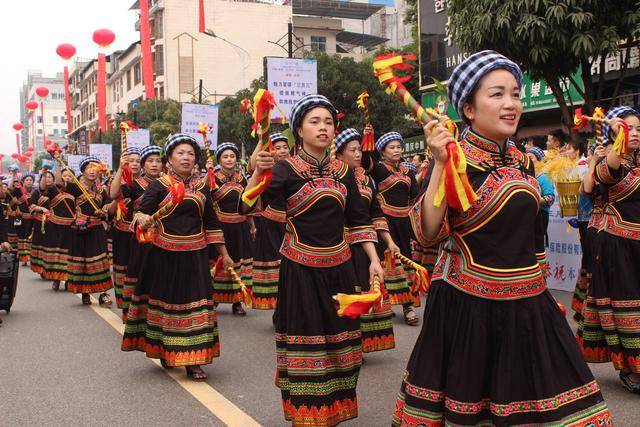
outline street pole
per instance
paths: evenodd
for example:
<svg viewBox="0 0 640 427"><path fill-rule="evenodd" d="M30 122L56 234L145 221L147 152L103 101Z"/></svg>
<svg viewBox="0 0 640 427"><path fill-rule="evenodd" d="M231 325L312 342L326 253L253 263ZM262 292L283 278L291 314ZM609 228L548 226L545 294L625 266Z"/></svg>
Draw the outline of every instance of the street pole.
<svg viewBox="0 0 640 427"><path fill-rule="evenodd" d="M289 22L288 25L288 44L287 42L288 48L288 58L293 58L293 26L291 22Z"/></svg>
<svg viewBox="0 0 640 427"><path fill-rule="evenodd" d="M203 88L203 81L201 78L199 81L198 99L198 103L201 104L202 104Z"/></svg>

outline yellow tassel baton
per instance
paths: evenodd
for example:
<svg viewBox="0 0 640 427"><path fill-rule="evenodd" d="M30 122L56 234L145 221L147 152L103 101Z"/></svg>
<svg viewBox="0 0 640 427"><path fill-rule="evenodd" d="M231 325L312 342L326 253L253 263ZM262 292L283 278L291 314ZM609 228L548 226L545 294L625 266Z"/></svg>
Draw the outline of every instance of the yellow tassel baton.
<svg viewBox="0 0 640 427"><path fill-rule="evenodd" d="M423 126L430 120L430 116L442 121L454 136L455 141L447 145L448 159L445 166L434 201L434 206L439 207L445 199L449 207L461 212L468 210L473 202L477 200L477 196L470 183L466 174L466 160L458 139L457 125L450 119L431 108L423 108L408 91L404 85L407 81L411 79L411 75L400 77L395 75L394 70L409 70L415 67L405 63L405 60L415 60L415 55L403 55L388 54L378 56L373 64L374 73L389 95L399 98Z"/></svg>
<svg viewBox="0 0 640 427"><path fill-rule="evenodd" d="M371 121L369 107L369 93L365 90L358 96L357 103L358 108L363 111L365 118L365 128L371 129L371 133L364 133L361 144L361 150L364 152L371 152L375 151L375 138Z"/></svg>
<svg viewBox="0 0 640 427"><path fill-rule="evenodd" d="M613 127L613 121L604 118L605 116L604 111L601 107L596 107L592 116L583 115L581 107L575 110L574 119L574 124L573 129L577 130L585 128L589 122L594 123L597 137L599 142L602 143L602 139L603 137L601 128L602 124L608 124ZM624 155L628 152L629 130L628 125L623 121L620 125L616 138L611 148L620 156Z"/></svg>
<svg viewBox="0 0 640 427"><path fill-rule="evenodd" d="M171 198L167 203L151 215L151 219L154 223L158 223L162 217L166 215L184 200L185 190L184 182L180 181L176 183L170 175L166 175L170 184L168 188ZM153 241L158 230L152 229L143 230L139 227L136 227L136 237L139 243L149 243Z"/></svg>
<svg viewBox="0 0 640 427"><path fill-rule="evenodd" d="M371 312L376 305L381 305L383 298L383 287L380 278L374 275L372 288L370 291L357 294L347 294L339 293L333 296L333 299L338 303L337 314L342 317L348 317L352 319L356 319L363 315Z"/></svg>
<svg viewBox="0 0 640 427"><path fill-rule="evenodd" d="M427 269L422 266L398 252L397 251L394 255L400 262L406 266L415 270L416 275L413 284L412 293L418 292L424 295L428 292L430 284L430 280Z"/></svg>
<svg viewBox="0 0 640 427"><path fill-rule="evenodd" d="M213 161L213 156L210 149L210 142L208 136L212 129L209 125L203 122L199 122L199 127L197 132L201 134L203 138L205 150L207 160L214 162ZM215 179L215 175L213 167L209 167L207 172L208 180L208 184L211 191L219 189Z"/></svg>
<svg viewBox="0 0 640 427"><path fill-rule="evenodd" d="M243 297L244 304L248 307L252 307L253 297L252 290L247 287L236 272L233 267L227 267L227 271L231 277L234 283L240 287Z"/></svg>

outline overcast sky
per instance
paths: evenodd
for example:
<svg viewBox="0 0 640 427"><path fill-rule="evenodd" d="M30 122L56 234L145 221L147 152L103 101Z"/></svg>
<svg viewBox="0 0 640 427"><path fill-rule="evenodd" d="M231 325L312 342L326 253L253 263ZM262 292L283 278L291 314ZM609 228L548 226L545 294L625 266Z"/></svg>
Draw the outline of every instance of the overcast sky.
<svg viewBox="0 0 640 427"><path fill-rule="evenodd" d="M97 47L92 40L92 34L98 28L108 28L115 32L116 38L111 50L123 49L140 37L134 28L137 12L128 10L135 0L20 0L5 3L0 14L0 55L2 59L0 67L0 152L8 155L15 152L15 132L11 126L20 119L19 90L27 74L27 70L42 70L44 77L52 77L63 69L63 61L56 55L55 48L62 43L71 43L76 47L78 57L85 58L97 57Z"/></svg>

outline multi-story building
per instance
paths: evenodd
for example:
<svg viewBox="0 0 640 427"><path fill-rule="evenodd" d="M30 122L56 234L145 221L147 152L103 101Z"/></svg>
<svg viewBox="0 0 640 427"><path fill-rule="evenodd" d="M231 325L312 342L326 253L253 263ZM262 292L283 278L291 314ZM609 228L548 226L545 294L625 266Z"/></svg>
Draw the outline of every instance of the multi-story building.
<svg viewBox="0 0 640 427"><path fill-rule="evenodd" d="M206 29L211 31L209 35L198 32L198 13L197 2L190 3L188 8L183 0L149 0L150 21L156 92L160 98L169 98L183 102L197 99L199 83L202 79L205 96L209 95L208 100L215 103L225 96L234 94L239 90L249 86L252 80L263 74L263 57L268 56L283 56L283 49L273 43L287 33L287 28L292 16L292 7L285 2L264 3L257 0L206 0L205 5L205 17ZM136 10L140 7L137 0L130 8Z"/></svg>
<svg viewBox="0 0 640 427"><path fill-rule="evenodd" d="M140 41L136 41L130 45L127 49L114 56L113 71L107 81L107 109L109 114L114 115L123 115L127 113L139 103L143 100L144 87L142 79L141 48Z"/></svg>
<svg viewBox="0 0 640 427"><path fill-rule="evenodd" d="M63 146L66 145L67 126L63 74L59 73L54 77L44 77L40 70L30 70L20 90L21 120L23 126L22 135L22 150L33 146L37 153L44 150L44 137ZM39 106L33 113L26 109L26 103L31 100L40 101L35 92L40 85L49 88L49 94L44 101L44 119Z"/></svg>

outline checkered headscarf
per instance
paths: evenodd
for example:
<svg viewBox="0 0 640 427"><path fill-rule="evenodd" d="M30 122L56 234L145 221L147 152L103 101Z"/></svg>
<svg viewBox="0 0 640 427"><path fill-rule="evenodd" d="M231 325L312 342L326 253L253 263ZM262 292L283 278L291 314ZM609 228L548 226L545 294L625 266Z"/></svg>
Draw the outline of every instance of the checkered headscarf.
<svg viewBox="0 0 640 427"><path fill-rule="evenodd" d="M411 171L415 173L417 172L417 168L416 167L413 163L409 162L401 162L400 164L405 166L406 167Z"/></svg>
<svg viewBox="0 0 640 427"><path fill-rule="evenodd" d="M333 105L325 96L317 94L309 94L300 99L293 107L290 114L289 122L290 128L298 144L300 142L297 130L301 125L305 114L313 108L320 107L326 108L331 114L333 116L334 122L337 126L338 120L337 115L337 111Z"/></svg>
<svg viewBox="0 0 640 427"><path fill-rule="evenodd" d="M144 147L141 151L140 158L140 162L142 166L148 157L155 154L160 155L161 153L161 148L158 146L152 145L151 145Z"/></svg>
<svg viewBox="0 0 640 427"><path fill-rule="evenodd" d="M126 155L134 154L141 155L141 151L139 148L135 147L127 147Z"/></svg>
<svg viewBox="0 0 640 427"><path fill-rule="evenodd" d="M196 140L191 136L187 134L181 133L177 133L169 136L165 142L164 151L165 158L169 158L172 152L178 145L185 144L190 144L194 149L196 159L196 163L200 156L201 151L199 146Z"/></svg>
<svg viewBox="0 0 640 427"><path fill-rule="evenodd" d="M80 172L83 172L90 163L101 163L99 158L91 155L84 158L80 161L79 166Z"/></svg>
<svg viewBox="0 0 640 427"><path fill-rule="evenodd" d="M240 153L237 147L234 143L230 142L223 142L216 147L215 152L216 159L219 161L219 159L223 151L228 150L232 150L236 155L236 157L239 157Z"/></svg>
<svg viewBox="0 0 640 427"><path fill-rule="evenodd" d="M279 141L283 141L288 142L288 139L283 133L279 132L272 132L270 135L270 139L273 144L274 144Z"/></svg>
<svg viewBox="0 0 640 427"><path fill-rule="evenodd" d="M377 151L381 153L383 152L385 148L390 142L395 141L399 141L404 146L404 141L401 135L397 132L392 132L387 133L383 135L376 141L375 146Z"/></svg>
<svg viewBox="0 0 640 427"><path fill-rule="evenodd" d="M467 99L476 87L481 79L488 73L497 69L504 69L512 73L516 79L519 86L523 86L523 73L518 65L503 55L491 50L485 50L474 54L470 56L453 70L448 82L448 96L451 103L462 118L464 117L463 106Z"/></svg>
<svg viewBox="0 0 640 427"><path fill-rule="evenodd" d="M618 118L630 115L640 116L639 112L627 106L618 106L611 109L606 113L605 118L610 119ZM612 131L611 126L606 123L602 125L603 145L611 143L610 137L609 136Z"/></svg>
<svg viewBox="0 0 640 427"><path fill-rule="evenodd" d="M335 143L336 152L340 152L343 147L349 142L355 140L360 141L362 137L360 133L356 129L352 128L347 128L338 134L336 138L336 145Z"/></svg>
<svg viewBox="0 0 640 427"><path fill-rule="evenodd" d="M545 156L544 151L538 147L533 146L535 147L526 148L526 153L531 153L536 157L537 161L541 161Z"/></svg>

